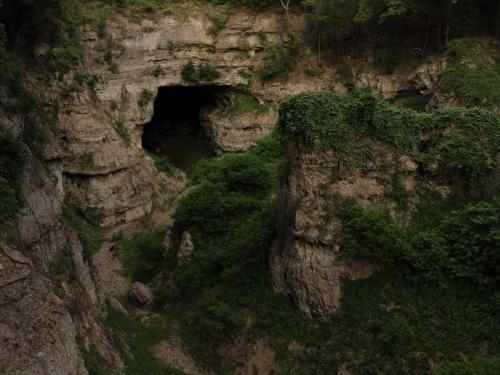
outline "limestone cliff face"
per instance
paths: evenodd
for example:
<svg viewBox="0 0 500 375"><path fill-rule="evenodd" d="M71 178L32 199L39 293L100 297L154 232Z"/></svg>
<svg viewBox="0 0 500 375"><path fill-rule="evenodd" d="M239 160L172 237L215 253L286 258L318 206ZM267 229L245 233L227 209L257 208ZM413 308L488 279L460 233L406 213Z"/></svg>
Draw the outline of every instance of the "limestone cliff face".
<svg viewBox="0 0 500 375"><path fill-rule="evenodd" d="M210 32L213 22L200 10L195 9L187 15L165 15L153 20L143 20L136 23L117 16L98 32L89 29L82 34L85 56L84 70L99 78L95 93L74 93L64 104L60 120L64 131L63 136L66 153L63 164L64 183L66 190L74 196L83 210L96 213L100 225L111 225L136 219L150 212L153 202L156 175L154 165L141 148L142 125L149 121L153 115L154 99L159 87L182 85L209 85L226 87L228 95L226 103L231 100L232 90L240 84L248 85L248 92L261 102L270 105L266 114L243 114L228 118L218 106L202 109L201 122L213 149L216 153L244 151L273 129L276 121L275 104L288 95L307 90L334 89L344 91L343 81L335 69L327 69L321 77L310 77L304 74L302 61L286 81L280 79L261 85L255 78L254 74L262 62L266 45L282 42L284 21L281 13L253 13L239 10L230 16L224 28L216 35ZM369 85L383 97L391 97L401 90L419 89L423 92L431 91L442 64L428 64L412 69L405 67L391 75L381 74L368 63L352 65L352 82L357 85ZM221 75L210 82L185 82L181 76L182 67L190 60L195 64L208 63ZM287 23L296 36L302 37L305 27L305 19L294 15ZM129 143L121 138L113 126L117 120L124 124L131 138Z"/></svg>
<svg viewBox="0 0 500 375"><path fill-rule="evenodd" d="M359 161L359 155L339 155L318 144L312 147L294 143L290 144L288 150L289 166L286 184L281 194L286 208L282 234L271 251L270 262L275 290L279 292L291 294L298 306L306 315L324 318L340 308L341 284L343 279L357 280L369 277L380 267L376 262L365 259L347 260L342 254L342 243L339 236L342 223L338 214L340 203L348 197L365 207L387 207L395 215L405 215L396 210L396 204L391 197L391 182L396 178L407 191L411 193L424 187L429 188L444 195L448 194L448 188L421 178L417 164L407 155L396 155L391 147L377 142L368 141L373 151L369 160ZM411 201L408 205L412 206L415 202Z"/></svg>
<svg viewBox="0 0 500 375"><path fill-rule="evenodd" d="M0 236L0 373L5 374L87 374L80 350L95 346L109 361L119 365L121 360L108 341L104 329L98 321L105 309L97 294L88 265L82 255L82 246L75 232L67 224L62 213L62 203L64 197L61 152L58 139L51 139L46 150L47 160L43 163L31 154L23 173L20 195L24 203L24 208L14 221L2 224ZM23 125L22 118L17 118L12 129L16 133ZM59 274L71 270L72 277L68 279ZM77 344L77 336L80 340L81 349ZM69 269L61 270L62 264Z"/></svg>
<svg viewBox="0 0 500 375"><path fill-rule="evenodd" d="M245 70L254 73L262 61L266 45L282 41L282 14L238 11L230 17L224 29L216 35L209 33L212 23L203 12L196 10L186 16L164 15L154 21L133 22L119 17L109 22L101 32L85 30L82 38L85 56L84 70L99 79L94 90L69 91L60 104L58 135L47 142L44 162L31 155L22 179L22 196L25 206L21 214L0 233L0 372L8 374L87 374L80 350L95 347L115 368L123 365L99 322L105 308L94 285L89 267L82 255L82 248L77 236L62 215L63 199L72 202L91 220L105 227L136 220L149 213L160 196L159 185L174 186L166 176L158 173L153 161L144 152L141 145L142 126L152 118L154 98L159 87L181 85L210 85L227 87L230 102L233 88L247 83L249 94L269 107L268 112L238 114L232 117L225 116L221 107L206 107L201 112L201 123L216 153L244 151L274 128L276 120L275 104L288 95L307 90L332 89L343 90L342 80L334 69L327 69L321 78L304 75L302 62L286 81L276 80L263 85L249 78ZM335 218L324 219L330 204L328 193L339 190L370 203L382 200L388 174L377 177L375 168L369 176L353 175L331 185L329 171L336 162L335 155L304 150L299 145L290 145L290 173L287 188L288 226L281 245L274 251L272 261L276 288L293 294L301 309L308 314L323 316L338 307L341 277L360 278L370 275L376 266L364 262L348 263L340 258L334 240L323 233L320 227L335 228ZM403 69L392 75L380 75L368 66L353 66L353 80L356 85L368 84L385 97L391 97L401 90L431 90L440 65L425 65L416 70ZM212 82L188 83L181 78L181 69L189 61L210 63L221 75ZM54 270L68 255L75 280L59 280ZM289 25L299 37L305 28L301 17L291 17ZM2 118L4 124L21 127L22 122ZM119 134L117 123L122 123L130 138ZM103 61L105 57L116 66Z"/></svg>

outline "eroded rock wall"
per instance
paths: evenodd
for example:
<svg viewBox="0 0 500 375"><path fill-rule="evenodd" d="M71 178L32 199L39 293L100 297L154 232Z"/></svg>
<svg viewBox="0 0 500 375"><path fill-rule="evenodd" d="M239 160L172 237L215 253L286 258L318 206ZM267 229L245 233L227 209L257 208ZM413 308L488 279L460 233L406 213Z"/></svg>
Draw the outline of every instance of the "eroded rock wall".
<svg viewBox="0 0 500 375"><path fill-rule="evenodd" d="M247 85L248 93L269 107L266 113L245 113L227 117L221 107L207 107L201 112L202 124L215 153L244 151L258 139L272 131L276 121L276 104L286 96L300 92L326 89L345 90L343 83L345 79L333 68L326 68L323 76L311 77L304 73L306 56L286 79L277 79L262 85L255 76L265 54L266 46L281 42L285 38L283 13L277 12L255 13L239 10L230 16L224 28L217 34L211 32L212 22L201 8L195 8L186 14L167 14L136 22L117 16L107 21L105 27L97 31L88 28L82 35L85 57L84 70L99 80L95 92L74 94L63 106L61 121L67 153L63 165L66 189L76 196L83 210L97 214L98 222L103 225L111 225L136 219L150 212L154 201L155 169L150 158L145 155L141 147L142 125L148 122L153 115L154 99L159 87L182 85L211 85L228 87L228 93L239 85ZM356 85L368 85L385 98L394 96L398 91L416 89L426 93L432 91L436 76L443 69L442 60L421 66L403 67L390 75L380 73L372 64L352 64L352 82ZM190 60L196 65L206 63L214 67L220 75L211 82L187 82L181 78L182 68ZM300 39L304 35L305 19L295 14L288 20L288 27ZM117 122L123 125L131 140L124 140L116 130Z"/></svg>
<svg viewBox="0 0 500 375"><path fill-rule="evenodd" d="M367 278L381 267L374 260L360 258L352 260L343 256L340 234L342 224L338 211L343 200L350 198L364 207L387 207L395 217L406 213L397 210L397 205L392 196L392 185L395 178L410 194L422 188L430 188L444 195L448 194L449 188L422 178L417 165L408 155L397 155L392 147L366 139L365 147L371 147L370 157L366 158L359 154L360 148L348 155L336 153L318 143L313 146L291 143L288 149L289 166L286 184L281 194L285 209L283 230L271 253L270 260L274 286L278 292L291 294L300 309L308 316L324 318L340 308L341 286L343 278L353 280ZM408 203L411 208L415 203L413 199Z"/></svg>

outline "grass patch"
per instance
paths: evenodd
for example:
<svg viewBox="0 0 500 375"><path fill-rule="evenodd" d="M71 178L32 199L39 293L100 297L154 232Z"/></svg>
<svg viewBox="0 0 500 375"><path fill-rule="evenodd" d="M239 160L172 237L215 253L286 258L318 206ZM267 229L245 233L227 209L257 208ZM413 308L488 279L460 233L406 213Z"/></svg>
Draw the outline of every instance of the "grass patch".
<svg viewBox="0 0 500 375"><path fill-rule="evenodd" d="M172 176L174 175L176 170L175 166L171 163L168 157L159 155L149 152L146 151L147 155L151 157L153 160L157 169L162 172L163 172L168 176Z"/></svg>
<svg viewBox="0 0 500 375"><path fill-rule="evenodd" d="M125 341L130 351L121 348L121 353L125 363L125 366L121 373L124 375L135 375L139 374L146 375L159 375L174 374L171 369L166 369L160 365L151 352L149 348L169 335L169 327L162 321L152 323L147 327L118 312L110 309L107 316L106 321L107 326L113 330L117 342Z"/></svg>
<svg viewBox="0 0 500 375"><path fill-rule="evenodd" d="M252 112L258 112L262 113L267 109L265 105L260 104L258 100L254 98L254 97L244 93L236 93L232 100L231 105L223 112L226 116L231 117L240 114Z"/></svg>
<svg viewBox="0 0 500 375"><path fill-rule="evenodd" d="M125 142L128 145L130 145L131 140L130 135L127 128L125 127L124 123L120 120L116 120L113 124L113 126L116 131Z"/></svg>
<svg viewBox="0 0 500 375"><path fill-rule="evenodd" d="M146 89L142 89L142 90L139 97L138 102L137 102L140 108L144 108L148 105L151 100L153 96L153 94L150 90Z"/></svg>

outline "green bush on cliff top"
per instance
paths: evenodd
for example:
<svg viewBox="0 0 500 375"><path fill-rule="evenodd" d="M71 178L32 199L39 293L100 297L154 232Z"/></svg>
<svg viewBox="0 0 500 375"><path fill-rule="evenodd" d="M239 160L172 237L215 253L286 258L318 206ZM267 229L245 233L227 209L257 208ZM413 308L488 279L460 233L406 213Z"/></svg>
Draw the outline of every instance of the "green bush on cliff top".
<svg viewBox="0 0 500 375"><path fill-rule="evenodd" d="M310 145L317 142L338 152L347 152L355 148L358 140L365 137L389 144L399 152L408 154L421 161L424 157L437 160L443 172L451 172L467 180L473 180L492 171L500 151L500 117L493 112L478 108L464 109L451 109L426 113L396 107L377 98L368 91L360 90L353 95L327 92L302 93L288 98L281 103L279 110L279 126L286 139ZM447 136L438 136L422 151L421 138L422 134L447 129Z"/></svg>

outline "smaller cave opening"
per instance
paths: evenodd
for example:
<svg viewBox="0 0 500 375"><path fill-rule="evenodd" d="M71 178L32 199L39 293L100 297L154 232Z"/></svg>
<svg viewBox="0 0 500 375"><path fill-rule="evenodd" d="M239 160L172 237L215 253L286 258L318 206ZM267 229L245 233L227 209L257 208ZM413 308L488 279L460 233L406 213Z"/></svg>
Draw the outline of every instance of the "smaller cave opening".
<svg viewBox="0 0 500 375"><path fill-rule="evenodd" d="M154 113L150 122L143 126L142 147L154 154L167 157L173 165L187 173L191 173L199 160L213 156L204 131L200 123L199 113L203 107L215 105L218 98L228 90L223 86L168 86L159 88L154 105Z"/></svg>

